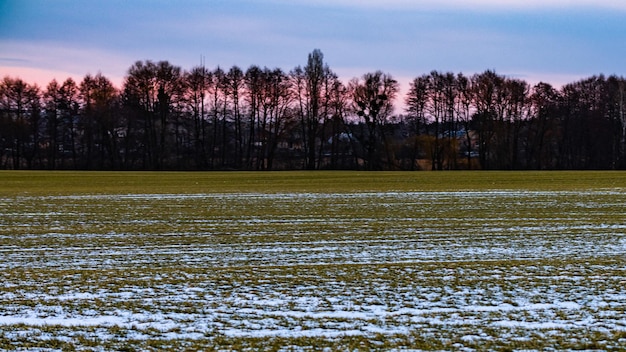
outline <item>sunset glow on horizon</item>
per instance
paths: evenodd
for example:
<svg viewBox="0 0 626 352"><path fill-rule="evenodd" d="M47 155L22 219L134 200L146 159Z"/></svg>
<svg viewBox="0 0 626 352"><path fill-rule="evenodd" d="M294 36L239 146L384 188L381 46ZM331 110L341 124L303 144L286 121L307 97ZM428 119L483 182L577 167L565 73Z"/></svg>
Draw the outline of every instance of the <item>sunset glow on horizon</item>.
<svg viewBox="0 0 626 352"><path fill-rule="evenodd" d="M16 77L43 87L51 80L63 81L69 77L79 81L87 74L102 73L120 88L129 67L137 60L166 60L187 70L199 65L202 56L208 68L240 66L244 70L252 65L275 67L288 71L306 62L307 54L316 48L321 49L329 66L341 77L347 79L377 70L390 73L403 83L432 70L459 72L469 75L491 69L510 77L518 77L533 83L545 81L557 86L595 74L625 74L626 47L619 44L626 29L626 5L613 1L510 1L505 3L488 0L407 1L397 0L386 2L341 0L337 1L249 1L209 2L190 0L176 3L139 1L78 2L73 0L55 2L10 0L0 3L0 76Z"/></svg>

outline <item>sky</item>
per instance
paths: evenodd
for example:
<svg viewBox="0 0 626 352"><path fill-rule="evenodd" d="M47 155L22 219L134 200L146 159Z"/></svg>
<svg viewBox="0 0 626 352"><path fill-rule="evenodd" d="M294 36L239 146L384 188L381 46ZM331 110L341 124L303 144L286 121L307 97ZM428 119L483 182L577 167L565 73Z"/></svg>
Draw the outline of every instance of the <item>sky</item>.
<svg viewBox="0 0 626 352"><path fill-rule="evenodd" d="M11 76L45 87L52 78L62 81L69 77L79 81L87 74L103 73L120 88L129 67L138 60L167 61L188 70L204 61L208 68L238 66L244 70L253 65L289 71L298 65L305 66L309 52L320 48L329 67L345 80L378 70L388 73L401 82L405 91L410 80L433 70L459 72L470 75L490 69L505 76L524 79L533 84L542 81L558 86L601 73L626 75L626 0L281 0L0 0L0 77Z"/></svg>

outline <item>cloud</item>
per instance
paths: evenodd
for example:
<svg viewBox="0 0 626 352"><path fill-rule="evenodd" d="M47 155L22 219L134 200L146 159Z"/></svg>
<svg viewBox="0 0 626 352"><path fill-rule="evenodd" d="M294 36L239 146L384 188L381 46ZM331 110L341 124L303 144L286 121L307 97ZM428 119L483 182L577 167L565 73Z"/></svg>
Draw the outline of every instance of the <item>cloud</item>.
<svg viewBox="0 0 626 352"><path fill-rule="evenodd" d="M611 0L504 0L423 0L419 1L411 0L389 0L385 1L375 0L302 0L298 1L291 1L288 3L304 3L312 5L337 6L356 8L408 9L419 10L446 9L469 9L485 11L494 10L510 10L527 9L577 7L585 7L615 9L626 11L626 2Z"/></svg>
<svg viewBox="0 0 626 352"><path fill-rule="evenodd" d="M202 56L208 68L238 66L245 70L251 65L279 67L286 71L306 63L307 54L316 48L321 49L330 67L347 80L378 69L396 76L414 76L434 70L473 73L487 69L511 72L542 72L555 74L618 73L623 69L624 47L619 45L624 30L626 2L599 0L352 0L241 0L206 2L199 0L184 0L179 3L139 1L112 0L112 2L80 3L78 14L70 7L55 7L51 15L47 6L24 6L24 13L14 21L15 28L0 32L0 76L24 71L59 80L101 72L119 86L129 66L137 60L166 60L185 69L198 65Z"/></svg>
<svg viewBox="0 0 626 352"><path fill-rule="evenodd" d="M0 63L13 64L24 64L29 62L29 60L23 58L5 57L0 57Z"/></svg>

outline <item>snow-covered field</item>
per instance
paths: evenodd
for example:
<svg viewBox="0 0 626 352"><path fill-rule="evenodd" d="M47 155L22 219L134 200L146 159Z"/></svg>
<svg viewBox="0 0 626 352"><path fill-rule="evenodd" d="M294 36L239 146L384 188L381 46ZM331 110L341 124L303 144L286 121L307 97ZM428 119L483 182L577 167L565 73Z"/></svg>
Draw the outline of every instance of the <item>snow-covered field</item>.
<svg viewBox="0 0 626 352"><path fill-rule="evenodd" d="M342 193L135 195L23 196L0 199L0 347L39 350L182 349L186 348L259 349L401 349L625 349L626 341L626 193L622 188L591 191L509 191Z"/></svg>

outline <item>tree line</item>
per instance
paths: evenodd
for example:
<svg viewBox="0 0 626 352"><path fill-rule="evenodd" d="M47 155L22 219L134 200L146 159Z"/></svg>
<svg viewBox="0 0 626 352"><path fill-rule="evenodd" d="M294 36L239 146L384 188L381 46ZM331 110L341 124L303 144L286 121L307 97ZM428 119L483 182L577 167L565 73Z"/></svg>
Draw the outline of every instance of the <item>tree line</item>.
<svg viewBox="0 0 626 352"><path fill-rule="evenodd" d="M399 83L390 75L377 70L343 83L325 62L322 52L317 49L309 53L306 65L288 71L251 66L245 71L238 67L209 69L201 65L187 71L166 61L138 61L129 68L123 86L118 89L102 74L86 75L80 83L69 78L62 82L53 80L44 89L7 75L0 83L0 169L160 170L261 170L316 169L403 170L433 169L626 169L626 140L625 81L623 77L598 75L556 88L544 82L532 86L520 79L505 77L490 70L470 76L436 71L414 78L405 97L399 97ZM396 99L404 99L406 110L394 113Z"/></svg>

